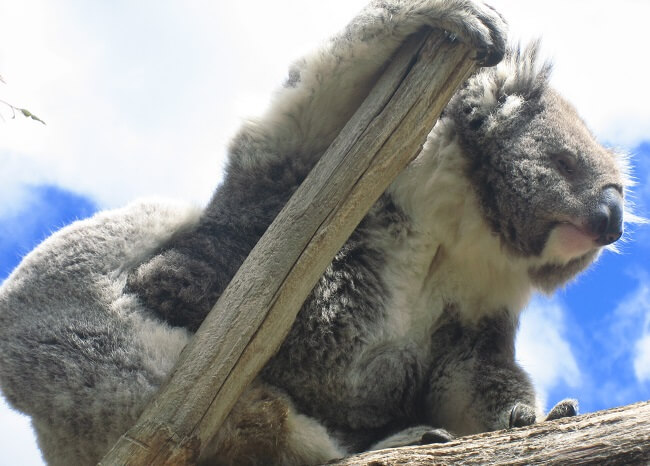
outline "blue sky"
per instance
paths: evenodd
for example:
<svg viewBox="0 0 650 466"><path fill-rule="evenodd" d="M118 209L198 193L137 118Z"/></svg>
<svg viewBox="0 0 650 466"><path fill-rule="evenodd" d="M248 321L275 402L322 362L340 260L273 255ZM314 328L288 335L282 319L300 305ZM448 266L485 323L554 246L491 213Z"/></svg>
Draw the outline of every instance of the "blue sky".
<svg viewBox="0 0 650 466"><path fill-rule="evenodd" d="M366 2L362 0L332 0L325 6L318 0L292 0L235 2L187 1L96 2L31 0L0 0L0 73L8 84L0 86L0 98L28 108L47 122L47 127L21 118L11 119L6 109L0 108L0 180L0 281L32 247L57 228L101 209L116 207L140 196L162 196L203 204L220 179L226 143L245 116L262 113L274 88L284 79L287 64L339 28ZM529 370L546 407L565 397L579 398L583 412L650 399L650 226L639 225L629 228L619 254L606 251L594 267L553 297L536 297L524 314L516 351L523 365ZM650 76L650 65L644 59L650 3L628 0L612 3L599 0L496 0L492 2L509 19L513 38L543 37L543 50L555 63L553 84L574 104L602 143L632 154L638 184L632 193L638 214L650 217L650 94L637 91L639 77ZM0 403L0 464L41 464L27 421Z"/></svg>
<svg viewBox="0 0 650 466"><path fill-rule="evenodd" d="M559 306L562 310L562 329L578 368L578 382L561 381L548 389L548 401L553 402L565 397L577 397L584 412L650 399L650 359L641 360L636 345L650 334L650 244L643 238L648 239L648 225L633 225L626 234L626 241L619 245L619 253L605 252L597 263L574 282L551 298L538 297L530 310L534 311L535 306ZM645 143L634 150L637 159L650 160L650 145ZM647 181L650 177L650 172L647 165L637 167L636 176ZM650 197L639 198L638 210L647 216ZM644 364L645 371L640 370L638 364ZM641 195L639 188L635 194Z"/></svg>
<svg viewBox="0 0 650 466"><path fill-rule="evenodd" d="M97 206L90 198L75 194L60 187L48 185L27 186L28 193L27 200L20 209L0 218L0 279L4 279L19 262L24 255L30 251L53 232L76 220L88 217L97 211Z"/></svg>

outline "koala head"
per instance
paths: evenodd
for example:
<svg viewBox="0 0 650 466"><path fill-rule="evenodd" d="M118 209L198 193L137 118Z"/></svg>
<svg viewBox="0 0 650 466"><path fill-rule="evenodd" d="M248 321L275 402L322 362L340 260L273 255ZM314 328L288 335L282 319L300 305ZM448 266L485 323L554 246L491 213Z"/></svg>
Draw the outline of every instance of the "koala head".
<svg viewBox="0 0 650 466"><path fill-rule="evenodd" d="M615 243L623 233L624 195L628 184L625 158L600 145L589 131L572 106L548 85L550 64L537 64L538 45L534 43L522 51L518 48L510 51L502 63L495 68L482 70L471 78L451 101L443 116L453 119L459 142L467 159L467 175L475 188L482 212L493 233L499 236L504 249L515 256L531 259L529 273L531 279L539 288L549 291L564 283L592 262L603 247Z"/></svg>

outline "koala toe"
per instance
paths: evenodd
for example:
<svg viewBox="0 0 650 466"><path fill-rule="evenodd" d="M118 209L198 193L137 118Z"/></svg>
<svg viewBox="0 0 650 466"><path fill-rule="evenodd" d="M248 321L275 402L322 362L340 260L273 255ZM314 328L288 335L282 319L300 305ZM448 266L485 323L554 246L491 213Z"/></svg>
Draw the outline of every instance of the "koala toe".
<svg viewBox="0 0 650 466"><path fill-rule="evenodd" d="M445 430L446 429L438 428L436 429L432 429L424 433L421 438L420 443L422 445L432 444L437 443L446 443L454 439L454 435Z"/></svg>
<svg viewBox="0 0 650 466"><path fill-rule="evenodd" d="M530 406L526 404L522 403L517 403L512 409L510 414L509 427L512 428L518 427L522 427L534 424L536 420L535 410Z"/></svg>
<svg viewBox="0 0 650 466"><path fill-rule="evenodd" d="M566 417L572 417L578 415L578 401L574 399L565 399L556 404L548 413L545 419L547 421L558 419Z"/></svg>

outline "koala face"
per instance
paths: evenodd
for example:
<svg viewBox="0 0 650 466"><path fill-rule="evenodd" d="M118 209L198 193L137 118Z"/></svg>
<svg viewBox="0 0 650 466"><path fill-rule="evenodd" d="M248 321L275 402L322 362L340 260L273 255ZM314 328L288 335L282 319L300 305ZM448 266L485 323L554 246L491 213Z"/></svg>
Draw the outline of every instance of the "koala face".
<svg viewBox="0 0 650 466"><path fill-rule="evenodd" d="M471 79L450 104L449 115L454 121L460 144L468 158L467 174L476 190L483 214L494 233L500 236L504 249L519 257L532 258L529 276L540 288L550 291L575 275L595 259L602 248L618 240L623 231L624 193L625 186L624 161L614 153L598 144L572 106L547 85L550 68L546 65L539 69L535 67L535 49L515 52L497 69L483 71ZM502 79L504 67L510 67L510 78Z"/></svg>

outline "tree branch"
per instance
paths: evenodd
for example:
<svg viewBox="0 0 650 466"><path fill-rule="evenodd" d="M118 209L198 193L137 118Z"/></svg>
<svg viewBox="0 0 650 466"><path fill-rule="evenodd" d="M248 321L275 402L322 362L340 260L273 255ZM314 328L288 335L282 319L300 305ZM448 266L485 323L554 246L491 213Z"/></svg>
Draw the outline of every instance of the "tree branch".
<svg viewBox="0 0 650 466"><path fill-rule="evenodd" d="M650 465L650 401L564 419L536 424L522 428L492 432L460 438L450 443L382 450L349 457L329 464L335 466L374 466L455 464L472 465L528 465L533 464L584 465Z"/></svg>

